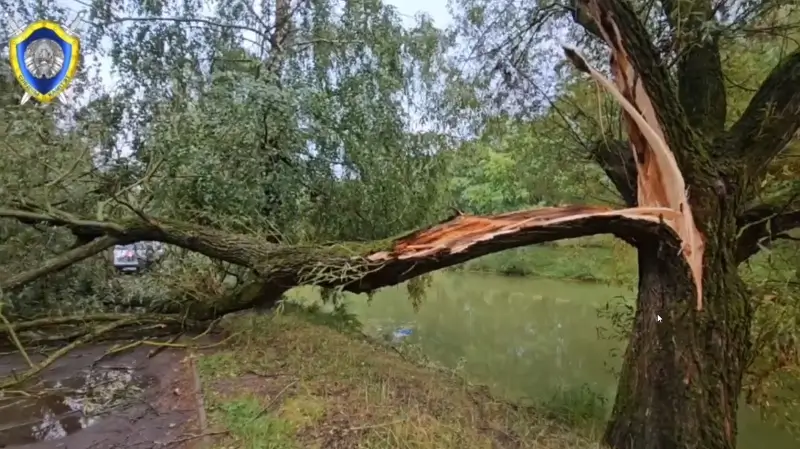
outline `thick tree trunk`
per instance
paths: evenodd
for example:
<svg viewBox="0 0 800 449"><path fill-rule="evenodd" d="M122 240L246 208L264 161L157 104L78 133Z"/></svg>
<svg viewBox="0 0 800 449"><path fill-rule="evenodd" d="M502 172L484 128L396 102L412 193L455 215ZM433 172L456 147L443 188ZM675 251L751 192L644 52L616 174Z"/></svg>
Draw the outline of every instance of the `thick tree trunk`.
<svg viewBox="0 0 800 449"><path fill-rule="evenodd" d="M748 358L750 313L745 287L738 274L733 256L733 248L707 247L704 298L705 310L699 312L695 309L694 288L683 261L672 249L654 242L639 247L639 288L634 326L624 360L613 413L604 437L605 442L614 449L732 449L736 446L737 424L737 403L744 367Z"/></svg>

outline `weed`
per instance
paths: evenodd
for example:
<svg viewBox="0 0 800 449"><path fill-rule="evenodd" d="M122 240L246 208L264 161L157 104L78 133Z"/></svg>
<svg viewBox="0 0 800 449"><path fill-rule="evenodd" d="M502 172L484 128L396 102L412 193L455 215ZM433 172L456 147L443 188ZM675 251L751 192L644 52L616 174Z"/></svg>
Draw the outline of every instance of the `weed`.
<svg viewBox="0 0 800 449"><path fill-rule="evenodd" d="M595 428L602 425L607 417L608 411L608 399L603 395L597 392L589 384L583 384L578 387L562 387L557 390L549 401L544 402L541 406L546 411L549 418L571 427L584 427Z"/></svg>
<svg viewBox="0 0 800 449"><path fill-rule="evenodd" d="M289 422L272 416L262 414L262 407L257 399L250 397L243 397L219 404L216 410L213 410L212 416L222 422L229 431L231 437L240 449L297 449L293 437L293 428Z"/></svg>

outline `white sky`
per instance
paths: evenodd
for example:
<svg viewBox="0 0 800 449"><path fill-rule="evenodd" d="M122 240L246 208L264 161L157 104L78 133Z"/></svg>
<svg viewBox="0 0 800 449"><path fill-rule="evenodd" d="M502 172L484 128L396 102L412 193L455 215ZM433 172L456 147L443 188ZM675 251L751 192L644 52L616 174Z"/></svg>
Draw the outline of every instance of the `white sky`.
<svg viewBox="0 0 800 449"><path fill-rule="evenodd" d="M438 28L445 28L451 24L452 19L447 9L447 0L385 0L385 3L393 5L398 9L400 13L406 16L412 16L416 13L423 12L431 16Z"/></svg>
<svg viewBox="0 0 800 449"><path fill-rule="evenodd" d="M396 7L405 20L408 25L414 24L413 16L418 13L423 12L427 14L431 17L438 28L446 28L452 23L452 19L447 9L447 0L384 0L386 3ZM100 60L95 62L95 64L100 64L100 74L103 80L103 83L109 90L113 89L114 83L111 73L111 65L109 61ZM54 0L54 3L76 12L86 9L85 1L77 0ZM77 34L80 35L79 29Z"/></svg>

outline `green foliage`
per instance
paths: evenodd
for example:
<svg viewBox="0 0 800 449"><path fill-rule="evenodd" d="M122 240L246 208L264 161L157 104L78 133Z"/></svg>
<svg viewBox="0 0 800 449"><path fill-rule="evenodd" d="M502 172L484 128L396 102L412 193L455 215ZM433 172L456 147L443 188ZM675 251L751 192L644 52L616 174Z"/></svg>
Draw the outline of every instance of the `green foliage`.
<svg viewBox="0 0 800 449"><path fill-rule="evenodd" d="M579 387L562 388L556 391L550 400L543 402L541 407L548 412L546 416L573 428L600 427L606 418L609 410L608 398L593 390L589 384L583 384Z"/></svg>
<svg viewBox="0 0 800 449"><path fill-rule="evenodd" d="M138 158L163 162L163 175L153 184L154 208L179 218L197 218L242 229L268 228L287 239L316 240L381 238L421 224L441 211L444 162L434 155L446 142L435 133L409 131L411 117L404 105L412 97L436 96L438 80L447 69L441 33L424 19L411 28L403 28L399 14L379 2L343 2L316 1L303 6L293 14L290 41L281 48L254 47L247 38L227 27L254 27L268 33L257 24L260 17L274 17L272 10L255 14L241 1L218 6L213 20L226 26L205 28L199 33L181 22L155 19L120 28L109 27L106 32L115 38L111 55L122 79L117 101L124 105ZM138 2L114 2L118 15L163 16L163 10L175 10L174 16L196 17L200 4L168 1L157 8L141 6ZM442 119L431 99L421 103L421 112L435 120ZM330 210L348 210L349 214L330 214Z"/></svg>
<svg viewBox="0 0 800 449"><path fill-rule="evenodd" d="M406 282L406 288L413 307L417 311L421 305L424 298L425 291L432 285L432 277L429 275L423 275L412 279Z"/></svg>
<svg viewBox="0 0 800 449"><path fill-rule="evenodd" d="M607 201L615 196L602 198L597 192L602 192L604 188L602 171L592 163L569 141L570 137L563 127L559 127L554 116L549 113L532 122L515 122L508 119L499 118L490 122L479 139L465 143L457 150L450 187L456 206L474 213L496 213L536 206L548 206L579 202Z"/></svg>
<svg viewBox="0 0 800 449"><path fill-rule="evenodd" d="M146 2L117 0L91 6L81 30L86 63L72 92L82 100L66 106L56 103L39 108L17 105L21 93L8 73L2 73L0 118L9 125L0 130L4 156L0 163L0 195L5 206L8 198L78 216L105 219L136 218L133 208L164 219L186 220L293 242L382 239L442 218L447 202L450 137L437 131L457 110L444 95L444 79L459 77L445 54L453 43L424 16L408 27L395 10L379 1L358 2L318 0L300 5L291 15L286 42L276 48L270 40L276 13L268 3L255 12L246 1L211 5L197 1ZM2 272L22 272L74 244L68 232L26 227L5 219L0 224ZM82 289L59 289L78 277L71 268L58 284L44 280L21 294L14 304L59 303ZM87 269L85 278L99 298L110 293L113 276L100 256ZM172 268L161 269L156 291L176 293L189 285L186 271ZM41 2L2 3L20 24L42 14ZM94 60L100 56L111 63L113 87L99 81ZM57 7L49 17L66 23L74 12ZM190 259L182 258L183 268L198 268ZM200 285L205 295L218 291L216 287Z"/></svg>

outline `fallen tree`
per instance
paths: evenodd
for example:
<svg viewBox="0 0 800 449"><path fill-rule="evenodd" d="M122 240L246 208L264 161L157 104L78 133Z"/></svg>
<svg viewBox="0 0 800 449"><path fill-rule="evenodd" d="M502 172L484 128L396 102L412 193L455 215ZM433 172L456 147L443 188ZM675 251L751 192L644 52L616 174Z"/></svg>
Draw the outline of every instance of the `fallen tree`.
<svg viewBox="0 0 800 449"><path fill-rule="evenodd" d="M11 201L0 210L0 217L27 223L65 227L86 242L32 270L3 278L0 287L11 292L33 280L101 252L112 245L147 240L164 242L250 269L256 279L233 295L208 304L183 303L167 313L184 315L203 322L233 311L272 304L288 289L301 285L336 287L355 293L367 292L490 253L527 245L604 233L623 239L638 249L639 281L635 315L612 417L603 440L615 449L732 448L736 445L738 400L746 361L750 359L750 327L753 316L747 289L738 273L738 266L771 240L788 236L786 232L800 226L799 183L773 197L759 199L756 193L768 165L796 134L800 121L800 51L786 56L767 78L740 119L729 129L724 128L725 104L718 50L713 41L685 49L678 70L678 89L633 8L624 0L592 0L575 2L575 19L611 48L612 80L607 79L573 48L565 52L576 68L596 81L622 105L629 142L602 142L592 152L630 207L618 210L580 206L541 209L490 216L459 214L433 226L397 237L374 241L311 245L281 244L256 235L236 234L197 224L150 216L138 209L127 218L112 221L78 218L50 206ZM672 26L686 32L703 24L684 23L672 2L662 2ZM689 2L701 13L710 8L710 2Z"/></svg>
<svg viewBox="0 0 800 449"><path fill-rule="evenodd" d="M199 321L213 319L223 314L274 303L289 289L303 285L314 285L361 294L400 283L426 273L458 264L491 253L522 246L596 234L613 234L632 243L655 239L673 247L677 255L680 248L680 239L664 222L663 215L674 215L676 211L666 208L635 208L620 210L576 206L572 207L538 209L484 217L459 214L436 225L401 236L372 242L344 242L327 245L289 245L270 242L248 235L239 235L187 223L175 223L150 217L146 220L134 218L124 223L100 222L59 218L41 213L0 208L0 217L31 221L57 226L65 226L82 235L97 234L97 239L62 254L32 270L14 275L0 282L0 288L10 292L43 275L66 267L115 245L143 241L161 241L253 270L257 280L227 298L222 298L209 307L201 307L197 304L181 305L181 309L166 312L182 314Z"/></svg>

